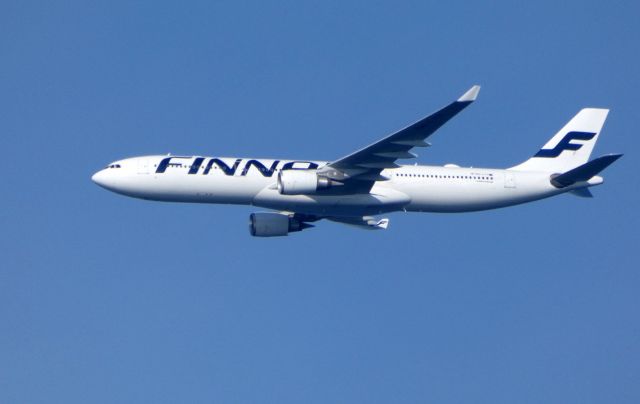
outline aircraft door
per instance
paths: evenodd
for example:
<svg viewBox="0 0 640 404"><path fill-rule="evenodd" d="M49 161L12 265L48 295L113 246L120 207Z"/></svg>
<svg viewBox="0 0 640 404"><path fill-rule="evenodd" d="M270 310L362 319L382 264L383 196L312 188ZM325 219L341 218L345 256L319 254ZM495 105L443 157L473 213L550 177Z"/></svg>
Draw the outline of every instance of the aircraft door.
<svg viewBox="0 0 640 404"><path fill-rule="evenodd" d="M505 171L504 178L504 187L507 188L516 188L516 183L514 173L507 171Z"/></svg>

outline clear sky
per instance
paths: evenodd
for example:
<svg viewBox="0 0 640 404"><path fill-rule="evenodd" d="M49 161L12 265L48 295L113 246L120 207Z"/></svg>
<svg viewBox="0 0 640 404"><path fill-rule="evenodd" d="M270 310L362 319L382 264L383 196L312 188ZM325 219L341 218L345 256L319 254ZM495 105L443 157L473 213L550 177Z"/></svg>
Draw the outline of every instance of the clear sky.
<svg viewBox="0 0 640 404"><path fill-rule="evenodd" d="M41 2L6 0L0 3L0 185L0 403L512 403L640 403L640 304L638 148L640 7L636 1L514 2L348 2L79 1ZM92 184L90 175L113 160L137 155L167 153L333 160L384 136L454 100L473 84L483 85L479 100L432 137L433 147L420 151L420 164L455 163L466 166L508 167L528 158L583 106L612 109L594 154L621 152L626 155L604 173L606 180L590 201L566 195L522 206L472 214L392 214L389 231L367 232L328 222L283 239L250 238L246 224L252 207L152 203L118 196Z"/></svg>

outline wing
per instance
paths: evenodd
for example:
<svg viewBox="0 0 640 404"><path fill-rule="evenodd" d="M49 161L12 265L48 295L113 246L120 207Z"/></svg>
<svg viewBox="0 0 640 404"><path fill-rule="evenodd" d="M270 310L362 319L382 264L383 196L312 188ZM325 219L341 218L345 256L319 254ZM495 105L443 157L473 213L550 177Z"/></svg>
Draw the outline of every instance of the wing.
<svg viewBox="0 0 640 404"><path fill-rule="evenodd" d="M438 111L397 132L390 135L364 148L328 164L320 169L319 173L350 186L347 188L361 188L369 190L375 181L383 181L389 179L380 175L383 169L400 167L394 162L399 159L417 157L409 151L415 147L426 147L431 145L424 140L427 138L476 99L480 89L479 85L475 85L457 100Z"/></svg>
<svg viewBox="0 0 640 404"><path fill-rule="evenodd" d="M363 229L372 230L386 230L388 226L389 222L389 218L376 219L370 216L365 216L361 217L326 217L326 219L331 221L345 224L351 226Z"/></svg>
<svg viewBox="0 0 640 404"><path fill-rule="evenodd" d="M334 222L340 223L363 229L372 230L386 230L389 224L389 219L385 218L377 219L372 216L328 216L301 214L293 212L282 211L281 214L288 215L299 224L293 227L301 229L315 226L310 223L325 219Z"/></svg>

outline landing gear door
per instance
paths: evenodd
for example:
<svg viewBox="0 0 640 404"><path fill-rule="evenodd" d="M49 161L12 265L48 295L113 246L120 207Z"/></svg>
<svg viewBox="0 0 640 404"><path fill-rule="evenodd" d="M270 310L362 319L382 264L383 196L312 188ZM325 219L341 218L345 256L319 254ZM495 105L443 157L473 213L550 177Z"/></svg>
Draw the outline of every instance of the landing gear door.
<svg viewBox="0 0 640 404"><path fill-rule="evenodd" d="M140 174L149 174L150 172L149 160L148 159L140 158L142 159L138 159L138 168L137 173Z"/></svg>
<svg viewBox="0 0 640 404"><path fill-rule="evenodd" d="M505 171L504 180L504 187L507 188L516 188L516 182L515 178L514 173L507 171Z"/></svg>

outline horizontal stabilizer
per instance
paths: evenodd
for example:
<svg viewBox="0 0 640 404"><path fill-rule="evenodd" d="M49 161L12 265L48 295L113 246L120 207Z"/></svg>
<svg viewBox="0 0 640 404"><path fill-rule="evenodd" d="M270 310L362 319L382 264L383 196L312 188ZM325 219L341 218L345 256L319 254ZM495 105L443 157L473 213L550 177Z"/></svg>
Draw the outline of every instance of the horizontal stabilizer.
<svg viewBox="0 0 640 404"><path fill-rule="evenodd" d="M578 182L587 181L603 170L623 155L621 154L613 154L600 157L557 176L556 176L551 179L551 183L558 188L563 188Z"/></svg>

